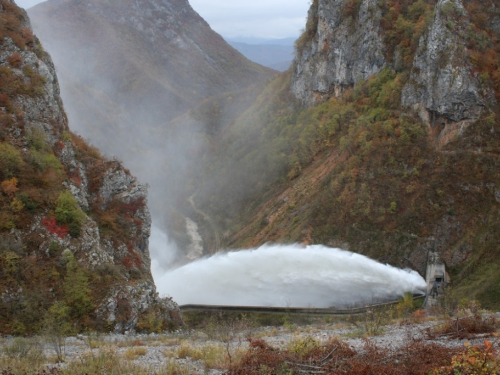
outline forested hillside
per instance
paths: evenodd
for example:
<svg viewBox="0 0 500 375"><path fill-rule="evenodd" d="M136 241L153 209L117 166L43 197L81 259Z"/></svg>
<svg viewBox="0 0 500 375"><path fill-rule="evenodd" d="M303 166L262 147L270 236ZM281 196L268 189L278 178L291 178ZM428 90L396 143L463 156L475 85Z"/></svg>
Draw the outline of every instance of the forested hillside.
<svg viewBox="0 0 500 375"><path fill-rule="evenodd" d="M488 307L499 307L500 295L500 225L500 126L498 114L498 100L500 93L499 47L500 2L448 0L431 1L316 0L311 5L306 30L296 45L296 58L290 71L281 75L268 85L251 107L210 140L212 148L203 156L206 164L196 179L195 203L215 221L227 247L254 247L267 241L319 243L346 248L398 266L408 266L424 273L428 250L440 252L452 277L454 295L480 299Z"/></svg>

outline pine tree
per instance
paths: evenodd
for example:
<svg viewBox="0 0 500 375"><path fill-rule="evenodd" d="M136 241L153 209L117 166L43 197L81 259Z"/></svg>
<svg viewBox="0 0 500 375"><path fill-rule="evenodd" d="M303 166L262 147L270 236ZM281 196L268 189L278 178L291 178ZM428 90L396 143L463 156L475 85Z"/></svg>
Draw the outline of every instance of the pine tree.
<svg viewBox="0 0 500 375"><path fill-rule="evenodd" d="M66 265L66 275L63 282L64 297L64 301L69 308L69 314L71 319L78 320L80 319L93 310L93 304L91 298L91 291L89 288L89 283L88 278L84 270L79 265L74 256L70 251L66 251L64 257L67 262Z"/></svg>

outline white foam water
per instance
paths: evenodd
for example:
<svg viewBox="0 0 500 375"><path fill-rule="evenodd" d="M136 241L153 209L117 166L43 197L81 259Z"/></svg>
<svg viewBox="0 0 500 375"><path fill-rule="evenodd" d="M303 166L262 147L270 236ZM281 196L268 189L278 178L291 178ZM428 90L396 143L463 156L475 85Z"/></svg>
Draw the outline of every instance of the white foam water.
<svg viewBox="0 0 500 375"><path fill-rule="evenodd" d="M296 245L265 245L253 250L245 250L218 254L209 258L201 259L179 268L167 271L163 276L156 274L156 284L160 295L172 296L175 301L181 305L188 304L200 304L245 306L341 308L390 300L403 296L405 292L420 293L426 288L425 280L415 271L405 270L382 264L359 254L319 245L306 246Z"/></svg>

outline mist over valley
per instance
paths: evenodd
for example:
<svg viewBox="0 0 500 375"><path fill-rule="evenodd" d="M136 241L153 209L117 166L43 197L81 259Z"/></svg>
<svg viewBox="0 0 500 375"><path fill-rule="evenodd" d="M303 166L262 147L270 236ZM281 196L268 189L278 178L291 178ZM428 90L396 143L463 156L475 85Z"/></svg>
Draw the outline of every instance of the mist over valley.
<svg viewBox="0 0 500 375"><path fill-rule="evenodd" d="M222 250L257 247L267 242L319 244L347 248L399 267L416 269L424 276L428 250L441 252L451 270L459 275L469 255L465 225L469 212L467 200L473 199L477 208L496 195L465 198L463 191L444 176L452 170L439 167L434 160L457 159L456 149L466 155L477 130L494 102L493 96L463 98L467 89L482 84L458 68L468 87L442 86L425 92L428 81L421 81L413 66L428 70L428 76L438 80L444 73L435 69L425 56L432 40L413 40L404 60L394 60L390 53L406 43L402 35L389 44L389 35L398 34L397 26L390 26L388 9L381 5L373 17L365 13L365 4L352 11L358 15L350 21L344 8L312 4L304 34L294 42L294 60L289 70L280 74L252 63L232 49L184 2L171 6L158 7L152 3L102 8L99 3L75 6L72 2L51 5L50 0L29 10L38 34L44 39L61 72L62 94L74 127L102 149L121 158L132 171L149 184L154 223L165 232L177 250L170 266L180 266L192 260L193 233L188 228L187 219L197 224L197 236L201 236L204 257ZM400 15L432 35L450 15L439 12L433 21L429 16L434 4L419 8L407 6ZM374 35L370 43L358 38L348 30L353 25L367 23L373 28L357 31ZM443 52L442 58L457 66L470 66L470 60ZM257 43L275 49L275 57L291 45L291 39L270 46L265 40ZM444 45L470 43L447 31ZM453 161L455 177L461 174L461 164L472 164L468 158ZM468 100L469 112L452 108L454 100ZM231 42L256 48L256 40L241 39ZM478 160L472 162L475 170L483 170L491 164ZM328 9L343 21L335 25ZM417 93L412 82L421 82L424 88ZM135 16L131 22L123 18L124 11ZM92 33L86 32L88 23L94 25ZM426 109L407 113L409 107ZM181 18L190 25L179 28ZM117 74L114 64L124 67ZM446 124L442 131L436 121ZM102 96L94 106L96 95Z"/></svg>

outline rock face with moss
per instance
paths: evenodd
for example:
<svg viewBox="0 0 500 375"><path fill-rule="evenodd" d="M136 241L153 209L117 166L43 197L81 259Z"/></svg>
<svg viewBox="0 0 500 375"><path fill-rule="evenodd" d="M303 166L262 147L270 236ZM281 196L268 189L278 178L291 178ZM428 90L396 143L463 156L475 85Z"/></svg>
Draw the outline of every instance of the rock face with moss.
<svg viewBox="0 0 500 375"><path fill-rule="evenodd" d="M342 0L315 0L310 8L306 30L297 43L297 53L293 67L292 89L296 97L309 105L316 104L326 97L332 96L339 97L345 89L351 87L360 80L365 79L379 72L387 63L384 55L385 47L380 25L381 12L377 0L348 1Z"/></svg>
<svg viewBox="0 0 500 375"><path fill-rule="evenodd" d="M150 272L150 259L148 249L151 221L147 203L147 189L118 162L103 158L97 150L70 132L60 96L55 70L51 59L32 32L26 13L9 0L0 0L0 302L0 332L21 334L40 331L49 317L43 314L68 313L64 318L74 327L122 331L134 329L159 329L178 323L178 308L172 301L159 299ZM77 310L71 308L79 301L87 307Z"/></svg>
<svg viewBox="0 0 500 375"><path fill-rule="evenodd" d="M446 127L443 136L451 132L456 133L457 126L450 126L451 123L459 123L459 131L463 132L464 128L474 121L478 119L485 110L491 110L495 102L494 92L481 84L479 74L475 71L468 52L468 46L473 30L470 20L470 16L460 0L441 0L436 4L434 19L427 33L420 40L415 56L409 82L404 88L402 94L402 106L412 108L418 112L424 121L432 126L436 125Z"/></svg>
<svg viewBox="0 0 500 375"><path fill-rule="evenodd" d="M348 88L352 88L355 84L376 74L387 66L396 71L403 71L411 63L410 77L401 94L402 107L413 109L431 127L442 126L441 143L445 143L455 134L462 133L468 125L494 106L496 102L493 90L482 84L480 74L474 69L469 52L472 38L485 38L482 34L477 35L469 13L460 0L447 0L406 2L401 6L409 8L407 19L391 15L398 12L390 3L371 0L337 0L333 1L315 0L310 8L306 31L297 42L297 53L293 67L292 90L295 96L308 105L314 105L330 97L338 97ZM393 24L400 35L393 35L388 24ZM426 14L425 9L431 7L433 11ZM404 39L403 43L395 45L398 39ZM413 60L407 61L413 55Z"/></svg>

